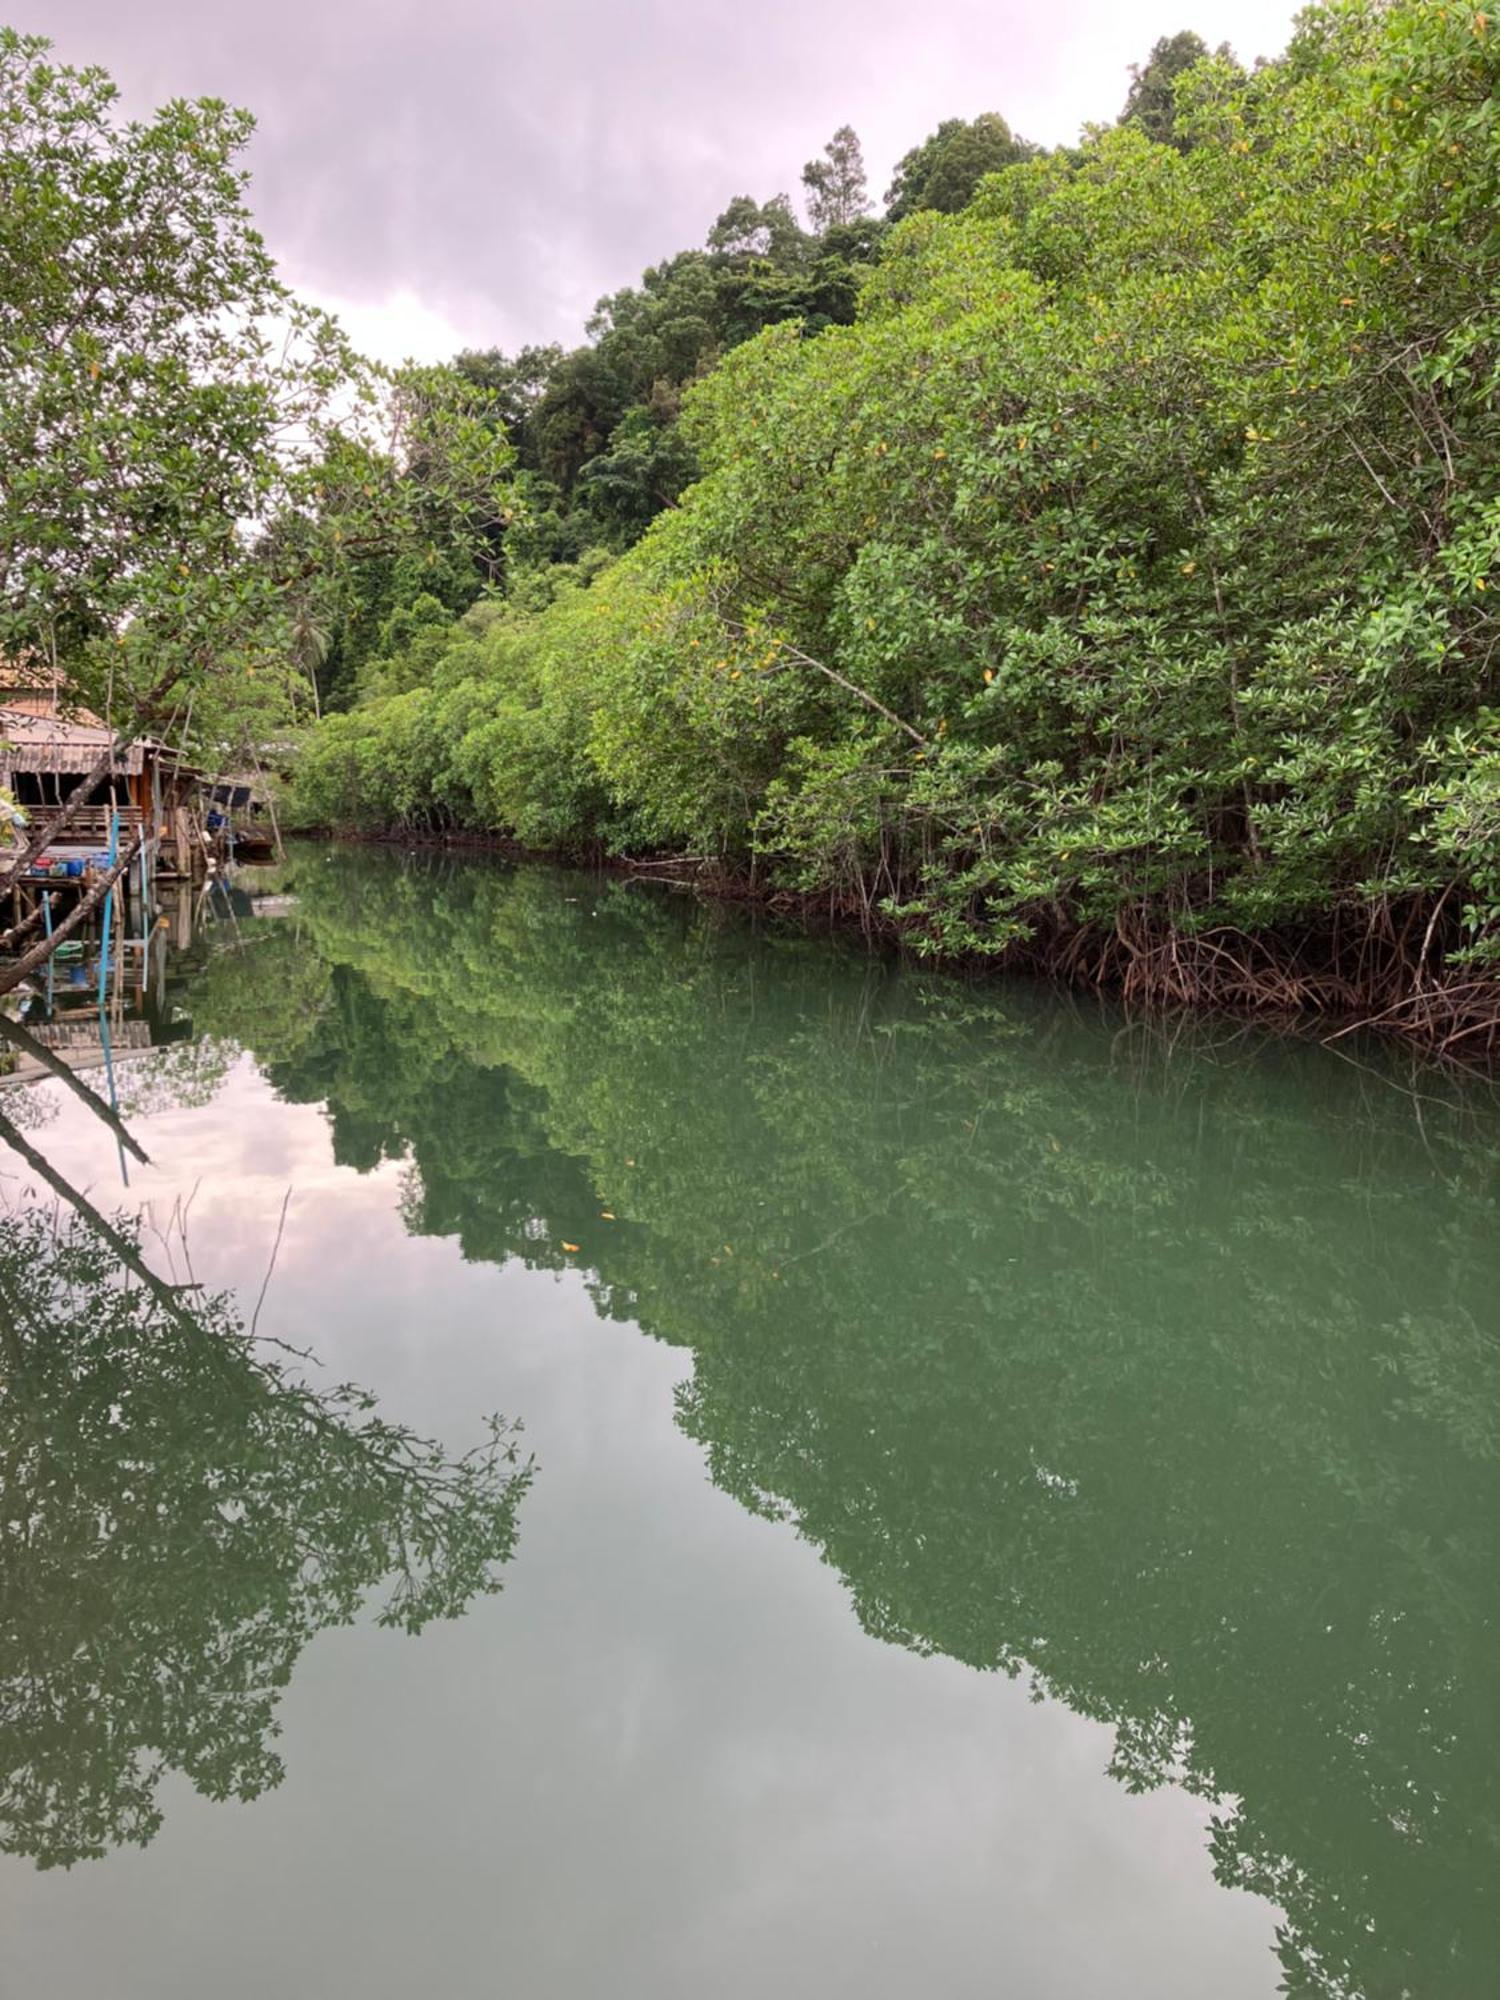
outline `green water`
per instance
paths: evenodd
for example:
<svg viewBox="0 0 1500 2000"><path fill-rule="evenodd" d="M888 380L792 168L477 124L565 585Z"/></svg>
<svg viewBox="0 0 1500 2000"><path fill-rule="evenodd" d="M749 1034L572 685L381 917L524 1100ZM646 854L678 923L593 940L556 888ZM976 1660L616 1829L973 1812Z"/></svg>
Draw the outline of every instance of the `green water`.
<svg viewBox="0 0 1500 2000"><path fill-rule="evenodd" d="M4 1238L0 1307L11 1362L0 1417L5 1535L0 1624L0 1978L2 2000L539 1996L1489 1995L1499 1982L1500 1246L1495 1099L1365 1047L1323 1050L1225 1026L1161 1032L1026 986L928 979L823 940L772 935L671 893L543 870L317 849L291 863L292 910L222 912L160 976L152 1032L178 1039L120 1060L115 1086L144 1163L54 1081L12 1087L0 1102L34 1152L99 1211L139 1213L148 1267L203 1288L160 1298L116 1285L117 1257L87 1219ZM493 1411L525 1426L514 1455L464 1460ZM1 1155L12 1210L40 1187L34 1163Z"/></svg>

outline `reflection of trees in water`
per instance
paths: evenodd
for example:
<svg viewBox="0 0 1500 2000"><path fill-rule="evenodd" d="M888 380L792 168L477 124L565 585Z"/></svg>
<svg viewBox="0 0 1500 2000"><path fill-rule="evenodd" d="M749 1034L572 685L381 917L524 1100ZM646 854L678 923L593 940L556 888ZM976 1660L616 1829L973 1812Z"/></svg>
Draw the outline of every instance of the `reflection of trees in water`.
<svg viewBox="0 0 1500 2000"><path fill-rule="evenodd" d="M510 1430L496 1422L481 1449L460 1458L377 1415L371 1397L351 1385L315 1389L287 1356L246 1333L230 1301L151 1280L131 1222L116 1219L103 1234L86 1215L22 1208L0 1217L0 1846L56 1866L150 1839L161 1819L155 1793L167 1772L182 1772L206 1797L250 1799L281 1779L275 1710L301 1649L322 1628L350 1622L376 1586L388 1585L380 1622L413 1632L499 1587L530 1473Z"/></svg>
<svg viewBox="0 0 1500 2000"><path fill-rule="evenodd" d="M38 1090L28 1081L7 1080L0 1084L0 1108L13 1124L24 1130L36 1131L55 1121L61 1109L60 1101L52 1094Z"/></svg>
<svg viewBox="0 0 1500 2000"><path fill-rule="evenodd" d="M203 932L197 944L210 952L193 980L192 1001L195 1020L201 1010L213 1037L247 1045L252 1041L267 1060L282 1049L299 1047L326 1002L329 968L304 935L301 911L286 920L253 918L217 935L213 929Z"/></svg>
<svg viewBox="0 0 1500 2000"><path fill-rule="evenodd" d="M134 1055L116 1065L117 1096L121 1115L127 1119L138 1119L177 1109L202 1109L213 1101L240 1052L238 1045L226 1039L205 1036L189 1041L173 1043Z"/></svg>
<svg viewBox="0 0 1500 2000"><path fill-rule="evenodd" d="M144 1162L147 1156L122 1121L180 1108L202 1108L212 1101L240 1051L234 1042L207 1036L144 1050L131 1049L106 1061L102 1040L97 1042L93 1061L81 1068L77 1050L70 1051L72 1061L32 1033L24 1023L0 1013L0 1061L29 1060L35 1073L27 1079L7 1081L0 1090L5 1116L20 1129L35 1130L54 1120L61 1100L50 1090L34 1088L39 1076L60 1084L113 1130L131 1155Z"/></svg>
<svg viewBox="0 0 1500 2000"><path fill-rule="evenodd" d="M1293 1992L1469 1995L1486 1989L1497 1944L1500 1556L1494 1125L1412 1105L1355 1068L1294 1046L1138 1063L1096 1023L1024 990L897 978L816 942L759 950L735 926L604 883L581 895L545 873L416 866L326 852L302 865L304 939L322 958L322 1000L269 1049L282 1091L330 1105L339 1155L356 1166L409 1153L408 1225L459 1236L467 1255L587 1266L598 1305L694 1352L679 1419L704 1445L714 1479L748 1506L792 1520L846 1580L867 1629L897 1643L1016 1673L1116 1729L1115 1775L1136 1788L1172 1780L1240 1803L1215 1822L1215 1868L1287 1909L1281 1959Z"/></svg>

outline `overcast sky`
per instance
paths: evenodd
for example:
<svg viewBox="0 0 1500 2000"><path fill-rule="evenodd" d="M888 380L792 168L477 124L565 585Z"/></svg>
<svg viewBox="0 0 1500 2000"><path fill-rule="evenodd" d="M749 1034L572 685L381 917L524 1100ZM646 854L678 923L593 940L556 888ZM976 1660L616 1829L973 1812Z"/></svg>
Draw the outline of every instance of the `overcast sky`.
<svg viewBox="0 0 1500 2000"><path fill-rule="evenodd" d="M134 113L174 96L224 96L257 114L251 203L287 278L299 291L338 310L358 342L383 358L439 358L459 347L578 340L595 298L634 280L645 265L698 242L734 193L800 195L800 168L846 120L858 130L877 196L898 157L944 117L999 109L1024 136L1050 144L1074 139L1085 121L1114 118L1128 89L1128 70L1160 35L1188 25L1247 59L1280 51L1296 9L1280 0L404 0L10 0L0 18L53 39L62 60L105 65Z"/></svg>

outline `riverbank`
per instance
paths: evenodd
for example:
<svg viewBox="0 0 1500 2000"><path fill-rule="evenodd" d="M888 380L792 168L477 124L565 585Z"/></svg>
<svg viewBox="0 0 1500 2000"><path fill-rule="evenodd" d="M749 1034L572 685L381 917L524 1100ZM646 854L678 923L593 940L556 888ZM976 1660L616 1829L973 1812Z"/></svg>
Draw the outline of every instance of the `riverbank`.
<svg viewBox="0 0 1500 2000"><path fill-rule="evenodd" d="M383 624L355 682L298 746L297 811L309 824L497 828L536 851L731 858L791 908L799 899L940 962L1023 965L1150 1004L1300 1014L1330 1032L1363 1020L1462 1061L1500 1050L1500 438L1494 414L1500 155L1485 116L1500 86L1500 38L1481 16L1358 1L1306 16L1286 62L1246 75L1206 67L1181 150L1118 129L985 182L962 212L916 214L885 236L850 326L775 324L737 345L685 393L681 421L700 475L631 545L539 563L508 543L503 576L460 616L432 596Z"/></svg>
<svg viewBox="0 0 1500 2000"><path fill-rule="evenodd" d="M708 857L616 855L601 846L538 848L494 832L389 827L385 829L299 829L299 837L367 846L493 855L516 863L578 866L604 876L673 885L712 901L749 906L804 929L862 939L870 949L894 952L940 972L991 980L1016 972L1115 998L1141 1013L1222 1015L1259 1021L1283 1031L1334 1041L1361 1032L1397 1039L1438 1060L1488 1071L1500 1061L1500 977L1428 974L1443 909L1386 910L1382 926L1340 941L1337 922L1299 938L1261 937L1224 927L1194 933L1066 930L1016 941L997 955L943 951L912 924L863 898L792 890L770 877Z"/></svg>

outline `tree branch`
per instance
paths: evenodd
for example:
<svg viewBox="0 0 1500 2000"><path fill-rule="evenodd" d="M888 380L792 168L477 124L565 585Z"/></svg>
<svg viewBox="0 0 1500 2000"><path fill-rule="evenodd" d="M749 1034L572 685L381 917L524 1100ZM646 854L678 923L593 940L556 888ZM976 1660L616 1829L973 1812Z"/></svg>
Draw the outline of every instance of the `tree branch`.
<svg viewBox="0 0 1500 2000"><path fill-rule="evenodd" d="M98 906L131 864L144 843L145 831L143 827L127 845L115 863L80 901L71 913L55 926L51 934L9 965L0 969L0 994L11 991L52 956L60 943L75 930Z"/></svg>
<svg viewBox="0 0 1500 2000"><path fill-rule="evenodd" d="M56 1052L33 1036L22 1024L0 1012L0 1035L39 1063L108 1125L117 1138L141 1164L150 1165L149 1157L130 1133L118 1115Z"/></svg>

